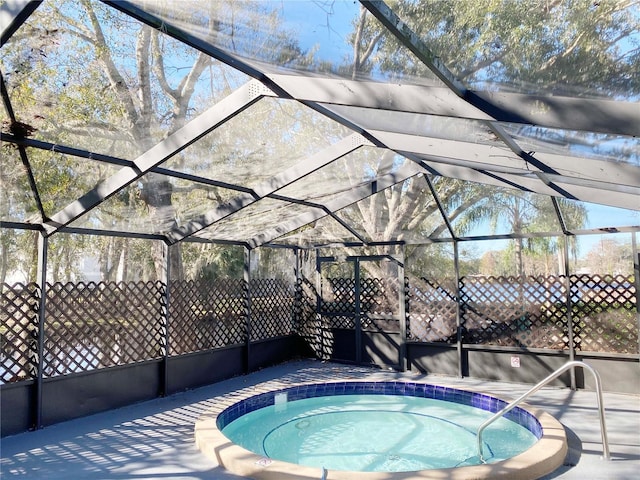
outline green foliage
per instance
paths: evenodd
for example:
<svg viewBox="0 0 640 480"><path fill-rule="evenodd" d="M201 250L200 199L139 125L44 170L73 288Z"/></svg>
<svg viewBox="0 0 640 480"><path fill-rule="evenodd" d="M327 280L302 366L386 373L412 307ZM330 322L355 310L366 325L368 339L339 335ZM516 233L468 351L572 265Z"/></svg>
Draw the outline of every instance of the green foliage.
<svg viewBox="0 0 640 480"><path fill-rule="evenodd" d="M488 80L524 91L572 92L581 95L603 95L613 91L624 97L637 95L640 91L640 80L636 74L640 64L640 56L637 49L640 30L640 11L633 2L609 0L596 2L565 0L542 2L535 0L513 1L491 0L399 0L390 4L435 55L441 57L454 74L466 84L481 88ZM425 67L414 61L405 49L399 49L392 39L384 37L378 48L385 61L383 69L404 71L411 75L423 75Z"/></svg>
<svg viewBox="0 0 640 480"><path fill-rule="evenodd" d="M244 274L244 249L240 247L224 245L219 245L195 243L184 243L181 250L184 267L184 277L188 280L214 280L223 278L242 279Z"/></svg>

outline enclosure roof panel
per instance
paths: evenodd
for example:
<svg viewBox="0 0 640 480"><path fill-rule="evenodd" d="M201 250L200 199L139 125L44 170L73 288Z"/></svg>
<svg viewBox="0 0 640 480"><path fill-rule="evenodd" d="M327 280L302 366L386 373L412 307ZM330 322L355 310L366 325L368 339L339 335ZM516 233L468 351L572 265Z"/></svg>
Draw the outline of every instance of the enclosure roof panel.
<svg viewBox="0 0 640 480"><path fill-rule="evenodd" d="M220 220L193 235L198 238L227 241L241 243L245 243L247 239L265 232L270 228L275 228L281 235L290 231L280 228L288 218L299 216L311 220L318 215L318 209L306 205L291 203L274 199L264 198Z"/></svg>
<svg viewBox="0 0 640 480"><path fill-rule="evenodd" d="M519 236L519 227L491 229L490 218L507 218L514 204L531 210L527 228L567 233L591 228L588 215L562 217L611 206L611 224L592 228L640 229L630 211L640 211L640 61L640 6L633 2L500 2L405 0L359 2L188 0L183 2L70 0L33 2L9 1L0 6L3 21L0 69L2 138L2 226L40 228L46 236L70 230L159 237L171 245L184 240L231 242L255 248L276 241L303 246L348 242L368 244L427 243L492 233Z"/></svg>
<svg viewBox="0 0 640 480"><path fill-rule="evenodd" d="M273 241L272 244L288 245L306 247L310 245L320 246L325 245L354 244L361 243L362 239L356 236L339 222L330 216L324 216L288 234L282 236Z"/></svg>
<svg viewBox="0 0 640 480"><path fill-rule="evenodd" d="M354 26L361 21L362 11L358 3L343 1L327 3L307 1L299 2L283 2L279 0L233 0L210 2L195 1L177 2L147 2L143 0L135 0L130 2L166 28L174 27L176 31L184 32L204 43L212 45L231 61L236 59L263 73L278 73L319 74L348 78L362 78L385 82L403 78L406 83L441 84L435 76L425 69L417 74L411 73L410 65L416 68L421 62L408 52L409 62L391 69L384 63L384 59L354 46L355 37ZM385 29L373 18L369 16L367 28L380 37L376 41L403 48L392 34ZM365 62L366 55L367 68L355 67ZM117 7L127 10L126 4Z"/></svg>
<svg viewBox="0 0 640 480"><path fill-rule="evenodd" d="M635 2L501 2L499 8L488 10L480 7L472 0L451 3L434 0L423 2L390 1L391 8L396 7L409 28L431 50L438 53L441 60L456 77L470 87L482 90L499 90L571 96L634 100L638 99L637 60L631 51L640 41L640 6ZM396 61L401 62L401 57L396 57Z"/></svg>
<svg viewBox="0 0 640 480"><path fill-rule="evenodd" d="M20 158L20 153L17 146L5 144L1 146L0 163L0 221L33 223L38 224L42 222L42 216L31 187L28 172Z"/></svg>
<svg viewBox="0 0 640 480"><path fill-rule="evenodd" d="M213 204L222 204L237 196L237 191L155 173L149 173L139 180L128 185L84 215L69 224L73 228L80 228L132 233L144 233L165 235L180 225L197 218ZM172 203L167 203L167 197L171 197Z"/></svg>
<svg viewBox="0 0 640 480"><path fill-rule="evenodd" d="M48 218L92 189L103 180L115 174L119 169L117 165L91 160L53 151L31 148L26 148L27 153L34 176L36 187L42 201L44 212Z"/></svg>
<svg viewBox="0 0 640 480"><path fill-rule="evenodd" d="M640 137L632 136L570 130L566 128L549 128L537 125L524 126L506 123L499 123L524 150L536 152L536 154L547 153L566 156L586 158L607 161L613 163L624 163L640 167ZM636 105L637 110L636 120L640 114L640 105ZM584 163L578 160L571 163Z"/></svg>
<svg viewBox="0 0 640 480"><path fill-rule="evenodd" d="M469 182L464 182L451 189L455 194L444 202L447 213L457 237L474 236L479 232L487 232L491 235L515 234L519 235L536 232L560 232L562 228L550 197L526 191L516 191L512 188ZM465 203L472 203L474 207L464 208Z"/></svg>
<svg viewBox="0 0 640 480"><path fill-rule="evenodd" d="M34 138L129 159L135 158L187 121L205 110L249 80L247 76L201 52L139 22L98 2L86 3L44 1L3 48L2 70L17 118L35 128ZM128 95L142 83L146 85L137 98ZM163 51L161 69L151 58L158 58ZM189 110L180 111L180 105L190 101Z"/></svg>
<svg viewBox="0 0 640 480"><path fill-rule="evenodd" d="M369 186L378 179L398 171L405 165L410 164L409 160L391 151L368 146L363 146L345 155L312 173L279 190L278 194L287 197L325 205L329 205L335 200L356 188Z"/></svg>
<svg viewBox="0 0 640 480"><path fill-rule="evenodd" d="M250 188L256 187L264 181L302 161L319 151L335 143L351 134L350 130L307 107L295 101L269 97L265 97L251 106L242 114L230 119L162 164L164 168Z"/></svg>
<svg viewBox="0 0 640 480"><path fill-rule="evenodd" d="M423 175L418 174L379 192L337 211L336 216L357 231L360 237L368 243L401 242L408 244L417 243L424 243L435 238L451 238L437 204L429 189L425 187L426 183ZM405 208L394 208L398 204L404 204Z"/></svg>

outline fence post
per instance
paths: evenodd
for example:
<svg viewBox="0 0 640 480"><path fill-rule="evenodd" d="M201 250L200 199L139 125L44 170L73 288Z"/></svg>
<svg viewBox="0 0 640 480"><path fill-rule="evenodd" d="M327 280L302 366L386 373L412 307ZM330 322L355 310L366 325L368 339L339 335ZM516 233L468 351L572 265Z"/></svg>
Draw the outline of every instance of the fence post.
<svg viewBox="0 0 640 480"><path fill-rule="evenodd" d="M569 259L569 252L567 235L565 235L563 244L564 260L565 284L567 293L566 302L569 351L569 361L575 361L575 347L573 335L573 322L572 313L573 303L571 287L571 281ZM575 369L570 369L570 387L573 391L577 388L576 384Z"/></svg>
<svg viewBox="0 0 640 480"><path fill-rule="evenodd" d="M243 274L245 303L245 340L246 344L245 349L245 358L244 360L245 364L243 369L245 373L249 373L251 365L250 359L251 347L251 277L250 273L251 259L251 249L245 246L244 249L244 267Z"/></svg>
<svg viewBox="0 0 640 480"><path fill-rule="evenodd" d="M293 308L294 316L294 329L298 336L298 338L303 338L302 332L303 328L302 311L302 283L300 249L298 247L294 248L295 260L295 276L294 299L294 304Z"/></svg>
<svg viewBox="0 0 640 480"><path fill-rule="evenodd" d="M456 309L456 339L458 363L458 377L462 379L464 375L463 358L463 353L462 344L463 340L462 309L460 284L459 257L458 241L454 240L453 244L454 248L454 263L455 285L456 290L455 295L457 308Z"/></svg>
<svg viewBox="0 0 640 480"><path fill-rule="evenodd" d="M319 360L325 360L329 357L325 353L325 331L321 311L322 300L321 293L322 282L321 277L321 262L318 249L314 249L316 262L315 283L316 304L315 313L316 326L319 330Z"/></svg>
<svg viewBox="0 0 640 480"><path fill-rule="evenodd" d="M636 327L638 334L638 350L640 353L640 253L636 239L637 233L633 232L631 233L632 243L632 255L634 266L633 265L634 272L634 276L636 295L636 320L637 318Z"/></svg>
<svg viewBox="0 0 640 480"><path fill-rule="evenodd" d="M162 371L160 396L165 396L169 395L169 382L168 363L170 346L169 341L170 341L169 324L170 295L171 263L171 250L169 245L163 242L162 245L165 262L165 266L162 279L158 279L164 284L164 304L163 313L161 317L163 338L162 339Z"/></svg>
<svg viewBox="0 0 640 480"><path fill-rule="evenodd" d="M406 300L406 290L407 286L405 280L405 246L401 244L401 260L398 264L398 292L400 332L400 341L399 356L400 370L403 372L407 371L408 360L407 349L407 329Z"/></svg>
<svg viewBox="0 0 640 480"><path fill-rule="evenodd" d="M47 273L48 245L48 237L43 234L43 232L38 232L38 250L37 255L38 259L37 270L37 280L40 290L40 294L38 310L37 349L36 353L37 357L37 366L35 388L35 400L32 415L34 429L38 429L42 427L43 383L44 353L45 325L45 313L47 290L47 285L46 281Z"/></svg>
<svg viewBox="0 0 640 480"><path fill-rule="evenodd" d="M360 258L356 256L354 265L355 273L354 277L355 322L355 361L359 366L362 362L362 329L361 306L360 262Z"/></svg>

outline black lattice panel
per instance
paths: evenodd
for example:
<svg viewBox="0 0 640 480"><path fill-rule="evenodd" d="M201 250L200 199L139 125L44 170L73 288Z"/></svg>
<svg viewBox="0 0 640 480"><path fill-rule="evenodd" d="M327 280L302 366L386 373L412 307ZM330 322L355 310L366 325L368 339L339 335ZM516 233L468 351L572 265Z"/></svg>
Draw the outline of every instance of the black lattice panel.
<svg viewBox="0 0 640 480"><path fill-rule="evenodd" d="M35 283L23 284L19 283L12 286L3 283L0 298L0 383L7 383L30 379L35 376L37 365L37 348L38 308L40 296L40 289Z"/></svg>
<svg viewBox="0 0 640 480"><path fill-rule="evenodd" d="M438 282L425 278L407 280L406 313L409 320L408 331L408 339L415 341L434 342L455 343L456 339L457 311L456 290L455 279L444 279Z"/></svg>
<svg viewBox="0 0 640 480"><path fill-rule="evenodd" d="M318 358L324 358L322 354L322 331L320 322L316 314L317 294L314 283L304 277L298 281L298 286L300 297L299 312L298 317L299 321L297 330L300 336L304 338L306 342L311 348Z"/></svg>
<svg viewBox="0 0 640 480"><path fill-rule="evenodd" d="M320 308L322 325L326 328L355 329L355 280L351 278L332 278L328 279L323 279Z"/></svg>
<svg viewBox="0 0 640 480"><path fill-rule="evenodd" d="M355 316L331 315L322 315L321 320L324 325L329 328L348 329L352 330L355 329Z"/></svg>
<svg viewBox="0 0 640 480"><path fill-rule="evenodd" d="M568 338L565 326L566 322L563 307L565 300L564 279L552 277L539 278L529 277L523 279L519 277L463 277L460 282L460 289L465 343L559 349L566 347Z"/></svg>
<svg viewBox="0 0 640 480"><path fill-rule="evenodd" d="M560 350L569 349L568 324L566 312L567 291L566 286L566 276L541 276L539 277L527 277L523 290L526 297L528 328L520 329L513 336L519 345L531 348L542 348Z"/></svg>
<svg viewBox="0 0 640 480"><path fill-rule="evenodd" d="M398 280L395 278L388 279L370 278L365 278L360 280L360 309L362 314L361 319L361 326L363 330L378 331L399 331L399 293Z"/></svg>
<svg viewBox="0 0 640 480"><path fill-rule="evenodd" d="M332 314L348 313L351 314L355 313L355 283L354 279L348 278L332 278L330 279L323 279L323 282L327 282L328 286L323 283L321 310L323 313Z"/></svg>
<svg viewBox="0 0 640 480"><path fill-rule="evenodd" d="M47 377L142 361L159 357L163 354L164 286L161 282L116 283L112 282L63 284L58 283L48 286L46 305L44 368L43 375Z"/></svg>
<svg viewBox="0 0 640 480"><path fill-rule="evenodd" d="M246 307L247 289L244 281L236 279L221 279L213 281L204 280L172 282L170 286L170 313L169 317L170 355L177 355L238 344L245 342L246 320Z"/></svg>
<svg viewBox="0 0 640 480"><path fill-rule="evenodd" d="M251 341L259 340L291 334L294 329L294 310L295 294L294 285L282 280L272 279L257 279L250 282L251 302Z"/></svg>
<svg viewBox="0 0 640 480"><path fill-rule="evenodd" d="M638 337L636 292L633 277L602 275L572 275L571 280L571 290L573 306L574 341L576 350L595 352L620 353L638 354Z"/></svg>

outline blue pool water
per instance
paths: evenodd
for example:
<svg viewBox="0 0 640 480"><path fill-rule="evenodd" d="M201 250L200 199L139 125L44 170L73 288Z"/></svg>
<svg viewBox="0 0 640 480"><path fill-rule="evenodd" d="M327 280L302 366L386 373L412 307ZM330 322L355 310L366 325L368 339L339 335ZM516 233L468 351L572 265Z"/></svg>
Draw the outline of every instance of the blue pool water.
<svg viewBox="0 0 640 480"><path fill-rule="evenodd" d="M250 398L225 410L218 418L218 426L231 441L261 456L293 463L332 470L400 472L480 464L477 450L476 433L480 424L503 406L504 402L489 396L448 388L419 384L406 384L391 382L354 382L341 384L337 393L332 383L333 394L325 395L326 385L306 386L304 390L290 389ZM483 435L485 457L489 463L512 457L531 447L542 434L536 418L522 409L514 409L510 414L511 419L502 418L486 429Z"/></svg>

